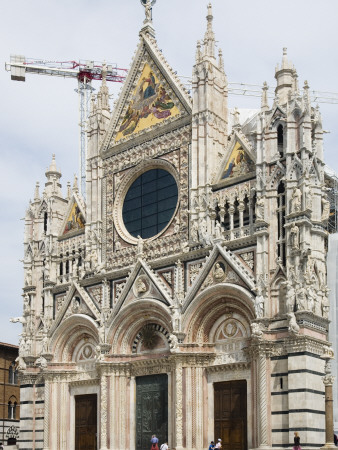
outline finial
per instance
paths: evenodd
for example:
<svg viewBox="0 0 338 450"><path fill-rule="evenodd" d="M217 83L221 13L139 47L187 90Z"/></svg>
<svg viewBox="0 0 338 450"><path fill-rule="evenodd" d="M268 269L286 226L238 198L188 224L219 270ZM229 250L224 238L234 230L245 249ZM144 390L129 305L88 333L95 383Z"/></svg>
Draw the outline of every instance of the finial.
<svg viewBox="0 0 338 450"><path fill-rule="evenodd" d="M67 200L70 200L72 194L71 189L71 184L68 180L67 185Z"/></svg>
<svg viewBox="0 0 338 450"><path fill-rule="evenodd" d="M77 176L78 175L74 174L73 190L73 192L76 192L77 194L78 190L78 181Z"/></svg>
<svg viewBox="0 0 338 450"><path fill-rule="evenodd" d="M196 55L195 60L196 58L196 63L199 63L201 61L202 57L201 48L201 43L199 39L197 42Z"/></svg>
<svg viewBox="0 0 338 450"><path fill-rule="evenodd" d="M293 89L295 94L299 94L298 76L298 75L296 70L294 70L293 75L294 84Z"/></svg>
<svg viewBox="0 0 338 450"><path fill-rule="evenodd" d="M218 57L219 55L219 62L218 64L219 68L224 70L224 64L223 53L221 48L219 48Z"/></svg>
<svg viewBox="0 0 338 450"><path fill-rule="evenodd" d="M102 85L106 85L107 70L107 66L106 61L104 61L102 67Z"/></svg>
<svg viewBox="0 0 338 450"><path fill-rule="evenodd" d="M207 24L207 30L205 34L204 41L205 48L204 49L205 55L214 58L215 52L215 38L212 26L213 21L212 6L210 2L208 5Z"/></svg>
<svg viewBox="0 0 338 450"><path fill-rule="evenodd" d="M269 110L268 97L268 90L269 88L267 83L266 80L263 84L262 93L261 107L262 111L267 111Z"/></svg>
<svg viewBox="0 0 338 450"><path fill-rule="evenodd" d="M39 189L39 182L36 182L34 197L34 201L38 201L40 200Z"/></svg>

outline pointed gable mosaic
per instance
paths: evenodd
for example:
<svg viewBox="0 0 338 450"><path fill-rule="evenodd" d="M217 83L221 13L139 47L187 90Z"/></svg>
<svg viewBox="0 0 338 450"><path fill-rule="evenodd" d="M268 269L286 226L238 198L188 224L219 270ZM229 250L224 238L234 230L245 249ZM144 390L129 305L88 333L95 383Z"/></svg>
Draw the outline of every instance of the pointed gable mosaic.
<svg viewBox="0 0 338 450"><path fill-rule="evenodd" d="M75 201L72 206L66 222L62 233L62 236L68 235L70 233L78 232L84 230L85 224L85 220L80 208L79 207L76 201Z"/></svg>
<svg viewBox="0 0 338 450"><path fill-rule="evenodd" d="M146 63L144 67L141 75L133 92L131 101L130 101L119 127L115 140L116 143L122 138L139 132L164 121L169 117L174 117L180 114L179 110L168 93L164 84L160 82L150 64Z"/></svg>
<svg viewBox="0 0 338 450"><path fill-rule="evenodd" d="M237 140L228 160L225 167L221 177L222 180L230 180L247 174L255 171L255 164L250 157L239 141Z"/></svg>

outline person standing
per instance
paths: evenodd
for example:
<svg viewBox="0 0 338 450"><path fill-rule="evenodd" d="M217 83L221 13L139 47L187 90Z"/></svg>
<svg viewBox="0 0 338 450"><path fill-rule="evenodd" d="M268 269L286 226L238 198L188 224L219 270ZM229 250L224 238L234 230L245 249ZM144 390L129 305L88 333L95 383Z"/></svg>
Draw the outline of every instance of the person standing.
<svg viewBox="0 0 338 450"><path fill-rule="evenodd" d="M169 449L168 444L167 442L166 442L162 444L160 448L160 450L168 450Z"/></svg>
<svg viewBox="0 0 338 450"><path fill-rule="evenodd" d="M299 432L294 432L294 445L293 450L301 450L300 441L300 437L298 433Z"/></svg>
<svg viewBox="0 0 338 450"><path fill-rule="evenodd" d="M150 441L151 441L151 450L159 450L158 443L159 441L157 437L155 436L157 435L152 435L152 437Z"/></svg>
<svg viewBox="0 0 338 450"><path fill-rule="evenodd" d="M215 449L221 449L222 447L222 443L220 438L219 437L217 444L215 445Z"/></svg>
<svg viewBox="0 0 338 450"><path fill-rule="evenodd" d="M213 442L212 440L209 446L208 450L214 450L215 448L214 440Z"/></svg>

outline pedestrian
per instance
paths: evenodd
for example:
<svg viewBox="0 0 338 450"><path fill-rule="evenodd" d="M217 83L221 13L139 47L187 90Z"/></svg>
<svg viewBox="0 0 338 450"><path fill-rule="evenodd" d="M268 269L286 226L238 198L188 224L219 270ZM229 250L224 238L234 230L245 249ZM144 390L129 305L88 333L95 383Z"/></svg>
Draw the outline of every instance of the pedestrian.
<svg viewBox="0 0 338 450"><path fill-rule="evenodd" d="M213 442L212 440L209 446L208 450L214 450L215 448L214 440Z"/></svg>
<svg viewBox="0 0 338 450"><path fill-rule="evenodd" d="M166 442L162 444L160 448L160 450L168 450L169 449L168 444L167 442Z"/></svg>
<svg viewBox="0 0 338 450"><path fill-rule="evenodd" d="M300 441L300 437L298 433L299 432L294 432L294 443L293 450L301 450Z"/></svg>
<svg viewBox="0 0 338 450"><path fill-rule="evenodd" d="M4 450L4 448L2 442L0 444L0 450Z"/></svg>
<svg viewBox="0 0 338 450"><path fill-rule="evenodd" d="M334 433L334 443L336 447L338 444L338 439L337 434Z"/></svg>
<svg viewBox="0 0 338 450"><path fill-rule="evenodd" d="M150 441L151 441L151 450L159 450L158 443L159 441L155 434L153 435L152 436L152 437Z"/></svg>
<svg viewBox="0 0 338 450"><path fill-rule="evenodd" d="M222 447L222 442L220 438L219 437L217 444L215 445L215 449L221 449Z"/></svg>

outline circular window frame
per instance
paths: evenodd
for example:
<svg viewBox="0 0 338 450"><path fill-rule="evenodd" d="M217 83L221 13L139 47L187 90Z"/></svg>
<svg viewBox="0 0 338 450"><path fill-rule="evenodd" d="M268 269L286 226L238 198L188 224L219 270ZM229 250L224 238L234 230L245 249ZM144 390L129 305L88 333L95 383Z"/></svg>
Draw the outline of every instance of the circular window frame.
<svg viewBox="0 0 338 450"><path fill-rule="evenodd" d="M178 173L171 163L165 160L144 161L130 171L123 179L120 186L117 191L113 212L114 225L120 237L127 242L135 245L138 243L138 239L129 233L124 224L122 213L125 198L129 189L136 179L149 170L157 169L161 169L165 170L173 176L177 186L178 195L176 207L171 219L169 221L167 225L157 234L149 238L144 239L144 241L150 241L154 240L164 233L171 225L177 213L180 202L180 186Z"/></svg>

